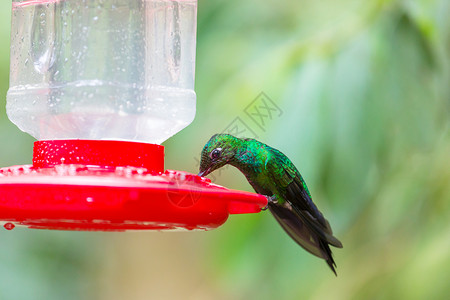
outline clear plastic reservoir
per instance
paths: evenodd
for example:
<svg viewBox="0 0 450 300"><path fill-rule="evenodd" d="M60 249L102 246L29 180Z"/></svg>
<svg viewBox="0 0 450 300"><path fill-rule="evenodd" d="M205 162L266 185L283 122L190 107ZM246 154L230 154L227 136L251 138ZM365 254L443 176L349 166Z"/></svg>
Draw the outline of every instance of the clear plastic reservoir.
<svg viewBox="0 0 450 300"><path fill-rule="evenodd" d="M162 0L13 0L10 88L7 95L7 113L13 123L39 140L52 139L90 139L127 140L154 143L161 143L191 123L195 115L194 69L195 61L197 0L166 1Z"/></svg>

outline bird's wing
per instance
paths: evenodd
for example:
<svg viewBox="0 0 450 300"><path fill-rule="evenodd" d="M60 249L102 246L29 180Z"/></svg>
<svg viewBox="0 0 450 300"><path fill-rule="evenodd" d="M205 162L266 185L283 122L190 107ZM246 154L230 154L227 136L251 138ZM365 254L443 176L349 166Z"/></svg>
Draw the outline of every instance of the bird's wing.
<svg viewBox="0 0 450 300"><path fill-rule="evenodd" d="M312 234L310 229L306 226L301 217L291 210L281 206L277 205L269 205L269 209L279 223L291 238L306 250L312 254L322 258L326 259L326 255L321 250L318 243L316 236Z"/></svg>
<svg viewBox="0 0 450 300"><path fill-rule="evenodd" d="M275 159L271 159L271 163L267 165L268 169L268 173L272 175L271 179L278 188L281 197L289 202L293 208L297 209L299 214L303 215L304 218L308 220L312 227L324 232L326 234L332 236L333 232L329 224L312 200L307 186L300 173L294 165L284 154L277 150L272 148L272 152ZM330 243L334 246L339 247L340 243L336 243L337 245Z"/></svg>
<svg viewBox="0 0 450 300"><path fill-rule="evenodd" d="M276 156L267 166L272 177L271 179L274 183L275 186L278 186L279 195L289 203L294 215L301 217L302 222L319 237L335 247L342 248L341 242L333 236L332 230L327 220L326 220L313 202L305 182L296 168L286 156L274 148L272 153Z"/></svg>

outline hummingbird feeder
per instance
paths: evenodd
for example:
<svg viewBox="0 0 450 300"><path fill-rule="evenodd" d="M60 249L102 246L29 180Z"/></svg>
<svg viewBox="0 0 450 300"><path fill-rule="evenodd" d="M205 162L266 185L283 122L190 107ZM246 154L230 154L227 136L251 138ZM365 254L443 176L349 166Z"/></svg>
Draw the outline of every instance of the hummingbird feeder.
<svg viewBox="0 0 450 300"><path fill-rule="evenodd" d="M13 166L0 169L0 220L8 230L17 225L40 229L117 231L134 230L208 230L222 225L230 214L257 213L267 204L266 197L257 194L228 189L212 183L209 179L185 172L164 169L164 146L158 145L191 123L195 115L194 69L195 57L197 0L12 0L12 9L10 86L7 96L7 114L14 124L37 139L34 144L32 165Z"/></svg>

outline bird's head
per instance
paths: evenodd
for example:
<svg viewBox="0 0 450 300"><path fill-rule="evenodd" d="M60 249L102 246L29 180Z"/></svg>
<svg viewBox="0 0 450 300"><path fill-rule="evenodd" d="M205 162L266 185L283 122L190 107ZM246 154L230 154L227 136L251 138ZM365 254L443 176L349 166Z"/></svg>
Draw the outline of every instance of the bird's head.
<svg viewBox="0 0 450 300"><path fill-rule="evenodd" d="M233 160L235 156L238 147L241 140L231 135L227 134L214 134L210 139L205 145L202 151L199 172L198 176L205 176L209 174L215 170L225 165Z"/></svg>

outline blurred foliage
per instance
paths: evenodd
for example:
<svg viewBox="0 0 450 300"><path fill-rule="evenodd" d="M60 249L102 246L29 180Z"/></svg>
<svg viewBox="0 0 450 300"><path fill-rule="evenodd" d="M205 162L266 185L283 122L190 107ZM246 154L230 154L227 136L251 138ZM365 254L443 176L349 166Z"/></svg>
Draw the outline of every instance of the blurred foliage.
<svg viewBox="0 0 450 300"><path fill-rule="evenodd" d="M449 127L450 105L450 0L378 0L374 1L336 0L315 1L259 0L234 1L209 0L199 2L196 89L198 98L197 117L193 124L166 142L166 168L197 172L196 160L203 145L212 134L223 131L236 117L240 117L263 141L287 154L301 171L318 206L329 220L345 247L334 251L339 273L336 279L324 262L308 254L292 242L268 213L232 216L223 227L199 238L204 242L197 244L201 266L188 274L207 273L207 287L216 299L446 299L450 293L450 136ZM101 268L100 256L94 250L102 244L93 240L102 234L89 235L78 233L43 233L15 230L15 234L1 233L1 299L30 299L21 285L46 291L39 299L75 299L99 287L89 286L89 279L94 278L92 260ZM5 142L0 160L2 166L30 161L32 139L9 123L5 117L4 105L0 105L0 136ZM261 92L265 92L283 111L281 117L273 117L264 128L257 127L245 113L245 109ZM7 88L10 2L0 2L0 95L4 102ZM231 188L251 190L244 177L232 168L214 174L215 182ZM61 260L68 261L62 269L54 268ZM185 234L185 239L199 239L198 235ZM174 249L177 256L184 252ZM109 239L121 239L116 234Z"/></svg>

